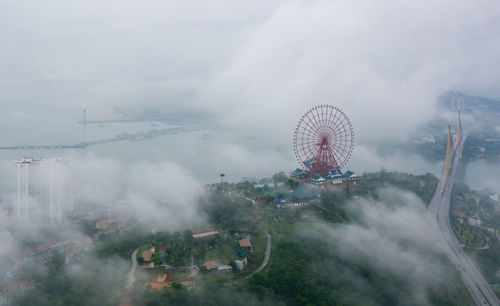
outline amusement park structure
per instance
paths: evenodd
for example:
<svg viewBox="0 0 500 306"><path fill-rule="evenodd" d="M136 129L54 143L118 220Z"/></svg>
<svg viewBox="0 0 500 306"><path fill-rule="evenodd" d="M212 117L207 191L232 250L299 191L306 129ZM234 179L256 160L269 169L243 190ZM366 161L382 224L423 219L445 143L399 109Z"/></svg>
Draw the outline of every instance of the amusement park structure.
<svg viewBox="0 0 500 306"><path fill-rule="evenodd" d="M337 184L359 180L359 177L352 170L342 174L341 170L346 164L350 158L354 147L354 133L351 122L346 114L341 110L335 106L323 104L313 107L304 114L299 121L295 130L293 144L295 155L300 167L295 170L292 174L293 177L300 180L309 181L316 184Z"/></svg>

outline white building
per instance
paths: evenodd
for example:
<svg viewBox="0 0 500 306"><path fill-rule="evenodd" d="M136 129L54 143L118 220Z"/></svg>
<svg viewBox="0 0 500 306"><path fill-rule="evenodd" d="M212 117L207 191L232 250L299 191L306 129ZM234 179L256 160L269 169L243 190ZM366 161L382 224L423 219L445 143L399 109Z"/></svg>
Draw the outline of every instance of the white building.
<svg viewBox="0 0 500 306"><path fill-rule="evenodd" d="M239 271L243 270L247 263L247 259L245 256L243 259L239 259L235 260L236 265Z"/></svg>
<svg viewBox="0 0 500 306"><path fill-rule="evenodd" d="M470 216L469 215L468 220L469 225L474 226L481 226L481 221L479 217L475 216Z"/></svg>
<svg viewBox="0 0 500 306"><path fill-rule="evenodd" d="M27 220L34 219L45 221L50 224L61 223L63 215L65 211L72 210L74 205L73 200L72 174L67 164L67 160L60 158L44 158L40 159L28 158L23 158L15 161L17 164L17 198L15 204L15 215L19 218Z"/></svg>

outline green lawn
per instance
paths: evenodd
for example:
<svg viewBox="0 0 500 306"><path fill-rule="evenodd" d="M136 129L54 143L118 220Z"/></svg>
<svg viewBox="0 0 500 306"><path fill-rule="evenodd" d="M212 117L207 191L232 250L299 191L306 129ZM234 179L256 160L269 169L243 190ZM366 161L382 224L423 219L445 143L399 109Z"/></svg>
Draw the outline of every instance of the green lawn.
<svg viewBox="0 0 500 306"><path fill-rule="evenodd" d="M253 243L253 251L255 255L256 259L259 263L259 266L262 261L263 260L265 251L267 238L265 234L264 233L261 233L253 235L252 239Z"/></svg>
<svg viewBox="0 0 500 306"><path fill-rule="evenodd" d="M147 244L144 245L142 245L139 249L137 253L137 259L138 261L141 256L142 256L142 252L150 249L151 247L151 245Z"/></svg>
<svg viewBox="0 0 500 306"><path fill-rule="evenodd" d="M217 247L209 250L205 253L204 258L204 262L211 260L215 260L225 264L229 264L229 261L234 260L236 255L238 251L237 242L232 239L228 239Z"/></svg>
<svg viewBox="0 0 500 306"><path fill-rule="evenodd" d="M486 243L481 232L477 229L471 226L465 224L461 224L457 221L452 222L452 227L455 233L459 240L467 246L472 247L483 247Z"/></svg>

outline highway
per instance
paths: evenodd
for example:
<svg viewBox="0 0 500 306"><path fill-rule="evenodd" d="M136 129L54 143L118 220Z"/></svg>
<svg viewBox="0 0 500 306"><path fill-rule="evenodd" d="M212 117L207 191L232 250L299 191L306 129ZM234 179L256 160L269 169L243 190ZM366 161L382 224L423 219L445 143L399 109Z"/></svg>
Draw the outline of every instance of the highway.
<svg viewBox="0 0 500 306"><path fill-rule="evenodd" d="M457 268L460 272L463 281L473 299L477 305L500 305L499 301L484 278L469 257L463 252L462 248L451 227L449 218L451 194L456 172L461 156L463 147L468 133L464 133L462 140L453 153L452 158L451 165L446 184L443 189L444 177L440 179L435 193L429 205L428 214L428 220L432 227L439 233L439 237L443 240L441 244L445 253L449 259Z"/></svg>

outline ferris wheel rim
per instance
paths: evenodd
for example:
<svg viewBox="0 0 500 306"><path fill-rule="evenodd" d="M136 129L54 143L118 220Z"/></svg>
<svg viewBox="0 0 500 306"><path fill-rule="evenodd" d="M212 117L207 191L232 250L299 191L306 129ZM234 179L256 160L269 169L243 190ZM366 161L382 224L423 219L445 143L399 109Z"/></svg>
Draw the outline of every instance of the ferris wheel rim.
<svg viewBox="0 0 500 306"><path fill-rule="evenodd" d="M293 145L295 156L301 168L309 170L312 166L305 164L312 159L317 158L318 151L316 147L318 146L318 139L325 136L329 139L328 144L327 155L331 155L334 162L327 166L338 168L343 168L349 160L351 156L355 142L354 139L354 131L349 117L339 108L332 105L322 104L313 107L303 114L295 128Z"/></svg>

